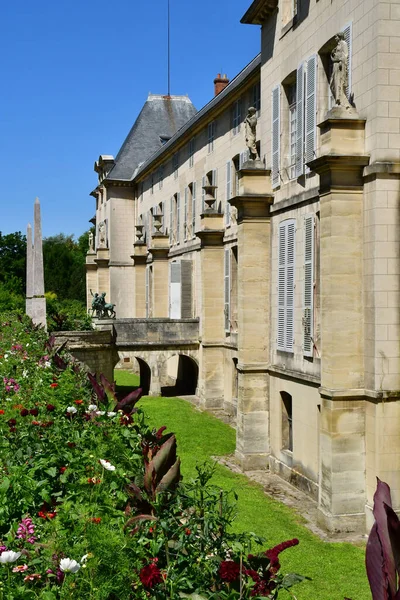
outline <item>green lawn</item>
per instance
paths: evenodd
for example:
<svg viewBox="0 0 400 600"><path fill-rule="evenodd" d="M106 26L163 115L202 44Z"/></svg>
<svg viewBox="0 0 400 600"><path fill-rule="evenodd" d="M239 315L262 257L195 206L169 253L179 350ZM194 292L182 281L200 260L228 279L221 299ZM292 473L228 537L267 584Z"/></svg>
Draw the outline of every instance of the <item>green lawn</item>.
<svg viewBox="0 0 400 600"><path fill-rule="evenodd" d="M365 573L364 562L364 549L345 543L327 543L322 541L301 524L301 518L289 508L266 496L259 485L249 481L245 476L233 473L221 465L217 464L213 483L226 490L234 489L238 496L238 512L234 527L239 531L253 531L267 539L266 547L272 546L284 540L296 537L300 539L300 545L281 554L282 569L287 572L294 571L312 578L312 582L304 582L293 588L297 600L342 600L346 597L353 600L370 600L371 595ZM211 460L211 456L220 456L233 453L235 448L235 431L211 415L197 411L186 401L174 398L156 398L144 397L139 404L148 416L150 423L157 427L166 425L169 431L175 431L178 443L178 453L182 461L182 472L185 479L194 476L196 463ZM133 380L129 373L116 371L117 384L126 387L138 385L137 378ZM289 596L282 595L282 600L287 600Z"/></svg>

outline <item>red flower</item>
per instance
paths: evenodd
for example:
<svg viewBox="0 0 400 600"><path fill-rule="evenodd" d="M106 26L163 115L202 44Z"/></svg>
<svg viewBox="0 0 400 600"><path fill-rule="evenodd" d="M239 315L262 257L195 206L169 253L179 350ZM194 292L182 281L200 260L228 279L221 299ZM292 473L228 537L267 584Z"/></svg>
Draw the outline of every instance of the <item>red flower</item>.
<svg viewBox="0 0 400 600"><path fill-rule="evenodd" d="M94 523L97 524L99 524L101 522L101 518L99 517L95 517L90 520Z"/></svg>
<svg viewBox="0 0 400 600"><path fill-rule="evenodd" d="M14 419L9 419L8 422L7 422L10 427L12 427L16 425L17 421Z"/></svg>
<svg viewBox="0 0 400 600"><path fill-rule="evenodd" d="M79 405L83 404L83 400L75 400L74 403L78 405Z"/></svg>
<svg viewBox="0 0 400 600"><path fill-rule="evenodd" d="M45 519L47 518L47 513L46 513L43 511L39 511L38 514L39 517Z"/></svg>
<svg viewBox="0 0 400 600"><path fill-rule="evenodd" d="M53 388L58 387L58 383L53 383L49 385L51 386L49 387Z"/></svg>
<svg viewBox="0 0 400 600"><path fill-rule="evenodd" d="M5 411L1 409L0 411L0 415L4 415L5 413Z"/></svg>
<svg viewBox="0 0 400 600"><path fill-rule="evenodd" d="M29 413L33 416L38 416L39 412L37 408L32 408L34 409L30 409Z"/></svg>
<svg viewBox="0 0 400 600"><path fill-rule="evenodd" d="M160 569L156 565L155 563L151 563L141 569L139 573L139 577L144 587L149 588L149 589L162 582L162 577Z"/></svg>
<svg viewBox="0 0 400 600"><path fill-rule="evenodd" d="M16 427L10 427L10 432L14 433L18 430L17 429Z"/></svg>
<svg viewBox="0 0 400 600"><path fill-rule="evenodd" d="M92 478L88 478L87 480L89 484L99 484L101 483L101 479L99 478L94 477Z"/></svg>
<svg viewBox="0 0 400 600"><path fill-rule="evenodd" d="M26 409L24 408L20 411L20 415L23 417L27 416L29 413L30 412Z"/></svg>
<svg viewBox="0 0 400 600"><path fill-rule="evenodd" d="M185 528L185 533L186 535L190 535L191 534L191 530L189 528Z"/></svg>
<svg viewBox="0 0 400 600"><path fill-rule="evenodd" d="M39 426L40 426L40 422L35 420L33 420L32 423L32 425Z"/></svg>
<svg viewBox="0 0 400 600"><path fill-rule="evenodd" d="M224 581L233 582L239 578L240 570L240 565L230 560L220 562L219 575Z"/></svg>
<svg viewBox="0 0 400 600"><path fill-rule="evenodd" d="M62 466L63 467L60 467L59 471L61 472L59 473L64 473L66 471L67 467L68 466Z"/></svg>
<svg viewBox="0 0 400 600"><path fill-rule="evenodd" d="M55 406L51 404L47 404L46 407L47 411L51 412L55 410Z"/></svg>
<svg viewBox="0 0 400 600"><path fill-rule="evenodd" d="M70 448L74 448L76 445L75 443L71 442L67 442L68 447Z"/></svg>

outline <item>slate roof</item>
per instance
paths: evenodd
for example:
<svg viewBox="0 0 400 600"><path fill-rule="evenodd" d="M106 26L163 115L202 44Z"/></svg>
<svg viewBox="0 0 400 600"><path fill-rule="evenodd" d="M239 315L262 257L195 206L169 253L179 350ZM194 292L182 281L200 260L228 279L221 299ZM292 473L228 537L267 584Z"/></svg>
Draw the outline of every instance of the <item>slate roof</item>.
<svg viewBox="0 0 400 600"><path fill-rule="evenodd" d="M231 93L242 85L247 79L253 75L255 71L260 70L261 62L261 52L237 75L233 78L227 86L216 96L182 125L180 130L175 133L172 138L159 148L144 161L139 166L135 176L144 171L157 159L165 152L175 144L178 139L194 125L203 119L207 119L210 112L219 104L227 100Z"/></svg>
<svg viewBox="0 0 400 600"><path fill-rule="evenodd" d="M196 109L187 96L166 96L150 94L134 124L115 158L115 164L107 176L107 180L114 180L131 181L136 173L138 167L148 159L163 146L163 142L170 139L180 128L196 114Z"/></svg>

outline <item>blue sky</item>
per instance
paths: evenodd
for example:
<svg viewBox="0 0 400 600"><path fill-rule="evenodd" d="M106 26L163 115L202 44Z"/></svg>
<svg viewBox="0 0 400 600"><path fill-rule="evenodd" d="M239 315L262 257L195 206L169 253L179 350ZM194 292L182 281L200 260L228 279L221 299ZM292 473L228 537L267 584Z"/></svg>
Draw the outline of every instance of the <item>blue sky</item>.
<svg viewBox="0 0 400 600"><path fill-rule="evenodd" d="M2 167L2 199L0 205L0 232L26 231L26 224L32 220L34 198L39 196L42 208L43 236L61 233L79 235L89 228L88 220L94 215L94 199L88 195L97 184L93 164L100 154L116 154L146 99L148 93L167 93L167 0L140 1L136 0L56 0L13 0L2 8L2 32L0 39L2 62L0 106L0 163ZM213 79L220 71L232 78L260 51L260 27L239 24L252 0L171 0L171 94L188 94L198 110L213 97Z"/></svg>

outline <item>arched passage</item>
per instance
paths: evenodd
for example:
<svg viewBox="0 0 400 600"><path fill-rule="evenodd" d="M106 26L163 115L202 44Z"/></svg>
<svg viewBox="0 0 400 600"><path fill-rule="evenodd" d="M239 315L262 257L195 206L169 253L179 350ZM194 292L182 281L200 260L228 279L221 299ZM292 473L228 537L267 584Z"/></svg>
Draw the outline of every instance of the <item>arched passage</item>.
<svg viewBox="0 0 400 600"><path fill-rule="evenodd" d="M143 389L143 395L148 395L149 393L151 381L151 370L149 366L143 359L136 357L136 359L139 365L140 382L139 386Z"/></svg>
<svg viewBox="0 0 400 600"><path fill-rule="evenodd" d="M173 355L167 362L167 372L171 381L171 385L162 387L161 390L163 396L191 395L195 395L198 383L198 366L195 360L188 356L184 355Z"/></svg>

